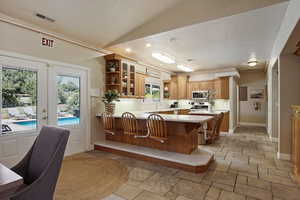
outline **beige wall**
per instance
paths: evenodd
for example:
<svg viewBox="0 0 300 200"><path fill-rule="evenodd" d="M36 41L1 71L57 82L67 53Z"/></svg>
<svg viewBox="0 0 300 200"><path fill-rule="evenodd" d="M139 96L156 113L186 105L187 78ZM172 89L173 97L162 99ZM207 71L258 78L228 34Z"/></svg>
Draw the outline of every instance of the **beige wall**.
<svg viewBox="0 0 300 200"><path fill-rule="evenodd" d="M90 69L90 74L91 88L95 88L100 90L100 94L102 95L104 84L103 85L104 77L104 59L99 53L61 41L55 39L53 48L46 47L41 45L41 38L44 37L40 34L33 32L4 23L0 21L0 52L0 56L4 52L9 52L21 54L26 56L30 56L36 58L73 64L77 64ZM91 138L93 142L100 135L97 131L98 124L94 114L100 112L103 107L99 102L99 98L92 97L90 102L91 108L90 107L91 119ZM0 13L1 18L5 16Z"/></svg>
<svg viewBox="0 0 300 200"><path fill-rule="evenodd" d="M99 90L101 96L97 97L91 96L90 101L90 110L91 118L90 116L91 122L90 120L91 132L91 140L92 144L95 141L100 140L104 138L104 135L98 131L101 130L100 124L98 118L95 117L98 113L103 111L104 107L101 101L101 97L103 96L104 90L104 85L105 79L104 75L105 67L105 61L103 57L97 57L99 58L94 58L82 61L78 63L77 64L81 65L90 69L90 86L92 90Z"/></svg>
<svg viewBox="0 0 300 200"><path fill-rule="evenodd" d="M255 110L254 108L253 101L247 100L249 101L240 101L239 114L240 123L251 124L265 125L266 121L266 119L267 105L265 101L261 102L261 109L259 110ZM264 89L266 86L266 75L264 71L242 71L240 73L239 86L247 86L248 88L248 93L251 88Z"/></svg>
<svg viewBox="0 0 300 200"><path fill-rule="evenodd" d="M280 116L279 133L280 140L279 147L279 153L286 154L291 154L291 118L292 114L291 105L300 105L300 57L293 55L286 55L280 57L279 68L279 84L280 92L279 97L280 95L279 104L279 118Z"/></svg>

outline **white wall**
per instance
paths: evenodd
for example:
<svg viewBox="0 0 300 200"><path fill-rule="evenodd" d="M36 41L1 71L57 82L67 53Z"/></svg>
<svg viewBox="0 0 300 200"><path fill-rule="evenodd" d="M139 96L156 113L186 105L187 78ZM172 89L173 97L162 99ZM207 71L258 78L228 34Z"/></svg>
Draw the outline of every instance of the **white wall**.
<svg viewBox="0 0 300 200"><path fill-rule="evenodd" d="M229 83L230 101L230 117L229 132L232 133L233 133L237 126L237 82L235 78L234 77L230 77Z"/></svg>
<svg viewBox="0 0 300 200"><path fill-rule="evenodd" d="M90 69L91 81L91 88L98 88L103 93L104 72L103 74L104 66L104 60L102 54L74 45L58 40L54 39L54 47L52 48L46 47L41 45L41 39L43 35L2 22L0 22L0 51L5 52L11 52L24 55L33 57L33 61L36 58L57 61L66 63L77 64ZM91 136L92 142L95 135L97 136L96 128L98 124L95 117L95 113L102 109L100 104L92 97L90 110L91 116ZM0 13L0 17L5 18L10 18L6 16Z"/></svg>

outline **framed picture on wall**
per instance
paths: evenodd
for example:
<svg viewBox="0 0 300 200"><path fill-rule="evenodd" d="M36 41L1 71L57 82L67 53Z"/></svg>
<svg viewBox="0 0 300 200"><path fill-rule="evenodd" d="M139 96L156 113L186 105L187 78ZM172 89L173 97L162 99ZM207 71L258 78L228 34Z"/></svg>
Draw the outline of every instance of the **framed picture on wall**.
<svg viewBox="0 0 300 200"><path fill-rule="evenodd" d="M257 88L249 88L249 100L254 101L264 101L265 99L265 89Z"/></svg>

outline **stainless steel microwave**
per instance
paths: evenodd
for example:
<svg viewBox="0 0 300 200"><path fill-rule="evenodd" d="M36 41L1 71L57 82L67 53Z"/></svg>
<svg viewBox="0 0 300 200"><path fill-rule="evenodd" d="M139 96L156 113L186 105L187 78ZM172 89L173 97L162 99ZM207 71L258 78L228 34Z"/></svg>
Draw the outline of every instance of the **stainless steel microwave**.
<svg viewBox="0 0 300 200"><path fill-rule="evenodd" d="M192 91L192 99L195 99L204 100L208 98L209 92L208 90L204 90L200 91Z"/></svg>

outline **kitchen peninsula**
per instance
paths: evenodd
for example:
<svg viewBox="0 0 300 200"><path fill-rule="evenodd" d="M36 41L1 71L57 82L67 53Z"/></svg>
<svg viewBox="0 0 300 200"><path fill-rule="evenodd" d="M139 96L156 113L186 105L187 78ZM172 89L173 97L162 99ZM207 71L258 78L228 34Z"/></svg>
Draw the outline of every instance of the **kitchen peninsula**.
<svg viewBox="0 0 300 200"><path fill-rule="evenodd" d="M163 143L148 137L135 137L132 135L124 134L122 123L122 113L117 113L113 115L114 119L114 134L105 134L105 141L95 143L95 149L105 151L116 153L129 156L148 161L157 162L161 164L194 172L202 172L206 170L209 164L213 159L213 154L202 150L198 148L198 129L205 124L210 122L213 118L213 116L190 115L188 113L178 114L179 113L183 113L183 110L188 111L185 109L162 109L164 110L143 112L142 111L132 112L137 120L139 129L140 129L139 135L143 136L147 135L147 130L146 121L149 115L153 113L159 113L163 118L166 123L168 136L167 140ZM176 113L174 114L161 114L163 113ZM97 117L101 119L100 113Z"/></svg>

